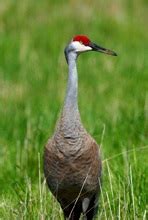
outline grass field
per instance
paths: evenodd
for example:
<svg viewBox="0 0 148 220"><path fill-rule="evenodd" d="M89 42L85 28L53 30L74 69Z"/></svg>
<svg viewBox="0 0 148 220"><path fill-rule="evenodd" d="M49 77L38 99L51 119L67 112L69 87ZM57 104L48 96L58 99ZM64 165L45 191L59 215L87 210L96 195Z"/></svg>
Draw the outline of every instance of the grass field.
<svg viewBox="0 0 148 220"><path fill-rule="evenodd" d="M146 202L148 195L148 171L148 52L148 38L147 23L148 19L147 12L148 4L146 0L111 0L103 1L77 0L63 1L27 0L23 1L15 0L0 1L0 219L4 220L15 219L33 220L40 219L63 219L62 211L47 189L44 180L42 161L43 150L47 139L51 136L64 99L67 76L67 68L63 51L66 44L75 34L86 34L95 42L105 47L112 49L118 53L118 57L106 56L102 54L88 53L81 56L78 61L79 79L79 107L83 123L89 132L101 146L103 165L103 183L101 191L98 219L113 219L126 220L147 219L147 211Z"/></svg>

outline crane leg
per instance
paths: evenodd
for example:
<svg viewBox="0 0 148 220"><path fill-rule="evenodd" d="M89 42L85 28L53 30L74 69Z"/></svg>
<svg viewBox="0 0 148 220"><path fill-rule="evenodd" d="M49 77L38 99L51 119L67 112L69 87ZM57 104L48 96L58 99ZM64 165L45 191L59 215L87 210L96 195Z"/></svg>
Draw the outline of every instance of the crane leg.
<svg viewBox="0 0 148 220"><path fill-rule="evenodd" d="M69 206L63 209L64 215L65 220L79 220L82 210L82 208L80 202L76 203L77 204L73 203L69 205Z"/></svg>
<svg viewBox="0 0 148 220"><path fill-rule="evenodd" d="M98 210L97 196L95 195L94 195L89 202L89 204L87 203L85 204L88 204L87 208L84 213L84 220L92 220L96 214Z"/></svg>

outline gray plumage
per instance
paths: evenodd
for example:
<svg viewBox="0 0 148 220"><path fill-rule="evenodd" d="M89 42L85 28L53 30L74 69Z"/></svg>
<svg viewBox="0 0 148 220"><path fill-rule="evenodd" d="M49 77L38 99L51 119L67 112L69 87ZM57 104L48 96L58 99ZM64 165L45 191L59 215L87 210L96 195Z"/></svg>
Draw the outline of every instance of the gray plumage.
<svg viewBox="0 0 148 220"><path fill-rule="evenodd" d="M77 72L76 59L81 52L93 50L97 50L97 45L93 48L93 43L86 45L84 45L90 41L86 36L78 36L73 39L80 39L80 43L78 40L74 40L65 48L65 54L69 69L68 84L62 113L57 124L54 135L48 142L45 148L44 157L44 169L46 180L50 190L59 202L63 210L65 219L76 220L80 218L82 212L84 219L89 220L93 219L98 207L98 198L100 190L101 166L101 162L99 150L99 147L95 141L87 132L82 125L78 108L77 99L77 91L78 85ZM107 50L101 47L98 47L106 53L113 55L110 50Z"/></svg>

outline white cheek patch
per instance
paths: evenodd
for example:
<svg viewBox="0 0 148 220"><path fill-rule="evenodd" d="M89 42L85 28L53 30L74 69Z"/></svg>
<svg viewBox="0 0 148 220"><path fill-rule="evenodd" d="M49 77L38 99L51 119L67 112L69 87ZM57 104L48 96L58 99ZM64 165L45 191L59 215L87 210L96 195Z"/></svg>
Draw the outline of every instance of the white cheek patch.
<svg viewBox="0 0 148 220"><path fill-rule="evenodd" d="M77 53L78 52L83 52L92 50L92 48L88 46L86 46L83 44L77 41L76 41L72 42L72 43Z"/></svg>

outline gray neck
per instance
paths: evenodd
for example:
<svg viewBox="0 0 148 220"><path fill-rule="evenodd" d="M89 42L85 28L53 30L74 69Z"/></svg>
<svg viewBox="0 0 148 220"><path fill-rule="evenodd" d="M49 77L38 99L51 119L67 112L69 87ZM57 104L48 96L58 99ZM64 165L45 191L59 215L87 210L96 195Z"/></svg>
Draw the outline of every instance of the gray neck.
<svg viewBox="0 0 148 220"><path fill-rule="evenodd" d="M68 64L69 72L68 77L68 81L66 95L65 97L64 108L69 109L78 110L77 98L78 88L78 83L77 68L76 64L77 54L73 52L69 52L71 53L66 54L66 56Z"/></svg>
<svg viewBox="0 0 148 220"><path fill-rule="evenodd" d="M62 131L62 136L67 137L78 138L82 132L84 132L83 126L82 126L79 113L77 100L78 86L77 68L76 65L77 54L73 52L68 52L65 50L66 59L68 64L69 70L68 81L66 93L62 115L58 124L56 133L59 134L60 132L58 131Z"/></svg>

